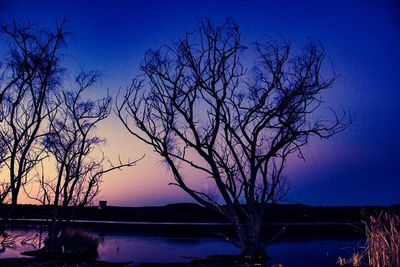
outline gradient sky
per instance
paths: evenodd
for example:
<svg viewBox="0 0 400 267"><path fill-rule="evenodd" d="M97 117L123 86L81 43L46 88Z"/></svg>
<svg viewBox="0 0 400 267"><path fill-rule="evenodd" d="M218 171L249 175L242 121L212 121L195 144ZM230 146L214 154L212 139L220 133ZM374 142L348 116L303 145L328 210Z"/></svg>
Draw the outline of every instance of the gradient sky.
<svg viewBox="0 0 400 267"><path fill-rule="evenodd" d="M326 102L337 110L347 110L354 114L355 120L349 129L330 140L322 142L315 140L305 150L306 161L294 160L287 170L291 186L288 203L303 203L316 205L375 204L400 204L400 1L263 1L122 1L118 0L108 1L44 1L0 0L0 24L10 22L12 18L22 21L30 21L42 27L52 27L57 19L68 18L67 30L72 33L67 40L68 45L65 50L65 62L72 75L80 68L102 72L102 78L96 89L101 93L108 89L114 94L120 87L125 87L137 72L143 53L149 48L156 48L163 43L170 43L198 25L198 20L207 17L216 23L222 22L227 16L231 17L239 24L244 42L261 41L271 38L284 38L299 46L310 38L320 40L325 47L328 59L340 75L333 89L325 95ZM115 117L110 119L98 128L98 133L108 139L105 149L112 159L118 156L134 159L146 153L146 158L133 168L105 176L101 196L113 205L157 205L191 200L178 189L167 185L172 178L168 170L151 150L127 134Z"/></svg>

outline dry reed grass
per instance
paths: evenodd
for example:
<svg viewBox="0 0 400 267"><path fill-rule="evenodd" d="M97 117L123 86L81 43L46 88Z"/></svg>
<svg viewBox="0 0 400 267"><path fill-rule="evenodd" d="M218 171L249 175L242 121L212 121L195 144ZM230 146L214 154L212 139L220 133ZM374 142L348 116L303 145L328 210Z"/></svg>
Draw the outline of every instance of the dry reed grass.
<svg viewBox="0 0 400 267"><path fill-rule="evenodd" d="M377 216L369 216L368 220L364 222L367 241L366 244L366 250L368 257L369 265L372 267L389 267L400 266L400 216L387 212L383 212Z"/></svg>
<svg viewBox="0 0 400 267"><path fill-rule="evenodd" d="M377 215L370 215L364 222L366 238L366 245L364 251L360 252L354 252L352 256L348 259L339 257L336 263L340 266L352 266L356 267L360 266L364 266L364 259L367 258L368 262L367 266L374 267L400 267L400 218L399 216L389 212L383 212Z"/></svg>

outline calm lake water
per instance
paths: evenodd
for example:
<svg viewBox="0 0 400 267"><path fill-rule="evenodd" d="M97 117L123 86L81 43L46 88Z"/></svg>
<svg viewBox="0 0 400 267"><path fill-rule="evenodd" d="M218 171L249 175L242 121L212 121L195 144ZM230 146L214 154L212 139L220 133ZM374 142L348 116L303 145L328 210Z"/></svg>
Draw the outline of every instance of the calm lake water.
<svg viewBox="0 0 400 267"><path fill-rule="evenodd" d="M112 262L132 262L133 265L145 262L163 263L174 262L186 262L196 258L203 258L211 255L230 254L236 254L240 251L230 243L219 237L180 237L144 234L122 229L98 230L92 228L83 230L95 236L100 239L99 254L99 259ZM363 243L360 237L326 237L300 238L292 239L283 237L268 248L268 254L272 259L268 262L268 266L273 264L280 263L287 267L293 266L336 266L337 257L348 257L355 251L361 247ZM13 236L18 236L16 246L12 248L8 248L0 254L0 258L23 257L19 254L23 251L31 250L39 246L40 236L40 226L20 226L7 231ZM42 230L47 229L42 225Z"/></svg>

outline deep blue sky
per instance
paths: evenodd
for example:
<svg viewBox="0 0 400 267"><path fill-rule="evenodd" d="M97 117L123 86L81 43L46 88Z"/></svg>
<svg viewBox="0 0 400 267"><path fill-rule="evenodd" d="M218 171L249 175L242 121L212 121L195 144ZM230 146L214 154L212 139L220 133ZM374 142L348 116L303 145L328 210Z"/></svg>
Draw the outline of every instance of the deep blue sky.
<svg viewBox="0 0 400 267"><path fill-rule="evenodd" d="M271 38L284 38L299 46L310 38L319 39L325 46L328 59L340 75L333 90L326 95L326 101L337 110L345 109L354 114L355 120L349 129L325 143L317 141L306 150L306 163L294 162L288 169L291 186L289 202L300 202L312 204L391 204L400 202L400 101L400 2L395 1L192 1L43 1L0 0L0 23L8 23L12 18L35 23L42 27L53 27L55 19L68 18L67 28L72 34L69 38L65 57L67 64L74 68L79 67L100 71L103 76L101 87L115 90L126 85L135 74L144 51L148 48L156 48L162 43L168 43L181 36L185 31L194 29L201 18L207 17L219 24L229 15L239 24L244 42L261 41ZM110 192L105 190L105 198L112 199L113 203L122 205L155 204L188 200L183 196L167 195L156 200L143 196L137 199L133 197L115 198L109 196ZM148 161L148 166L155 163Z"/></svg>

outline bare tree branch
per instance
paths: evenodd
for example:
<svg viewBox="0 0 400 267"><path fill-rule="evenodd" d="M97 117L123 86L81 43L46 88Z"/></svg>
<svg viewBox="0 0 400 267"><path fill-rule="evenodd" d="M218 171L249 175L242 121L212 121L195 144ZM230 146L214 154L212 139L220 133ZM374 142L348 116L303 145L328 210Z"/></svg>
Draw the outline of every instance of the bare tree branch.
<svg viewBox="0 0 400 267"><path fill-rule="evenodd" d="M326 139L345 129L350 123L346 116L333 113L333 121L315 118L321 104L321 93L333 85L336 75L325 80L320 73L325 53L320 43L311 42L306 45L300 55L292 56L289 42L255 43L255 52L258 57L254 68L244 68L240 56L248 48L241 44L238 26L229 18L222 26L215 26L208 20L203 21L197 31L188 34L173 46L164 46L157 50L150 50L146 52L141 68L143 75L134 79L132 83L116 104L116 112L124 125L132 135L149 145L165 159L173 174L177 185L202 205L212 208L222 213L234 224L243 255L260 256L265 251L261 241L261 232L266 204L280 201L288 191L284 169L288 156L294 153L303 156L301 148L314 136ZM204 179L211 177L219 196L217 202L213 195L197 190L187 183L180 170L181 166L187 168L193 168L204 173Z"/></svg>

